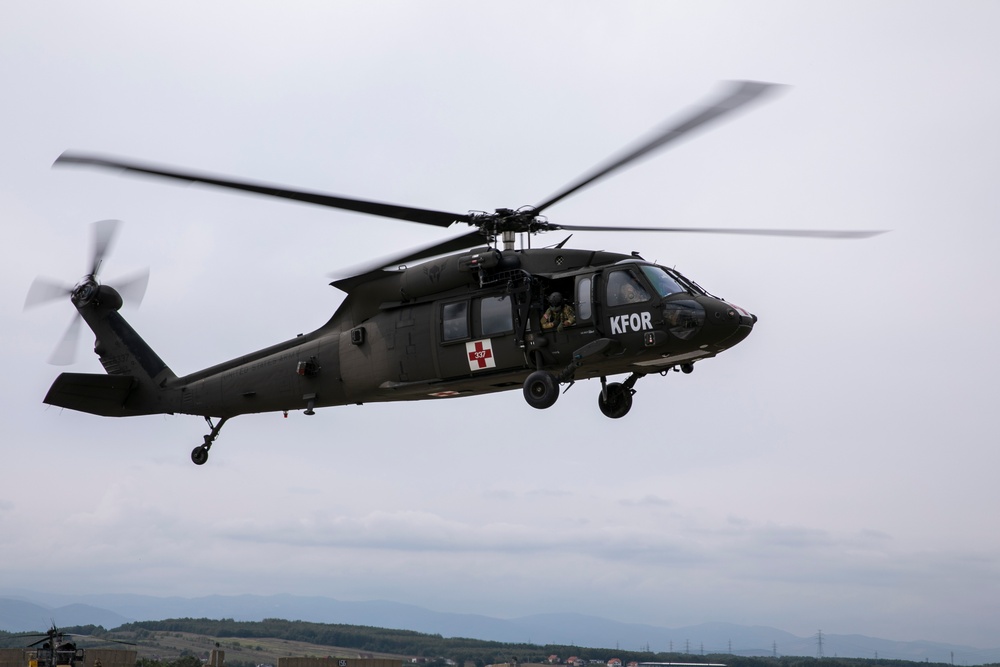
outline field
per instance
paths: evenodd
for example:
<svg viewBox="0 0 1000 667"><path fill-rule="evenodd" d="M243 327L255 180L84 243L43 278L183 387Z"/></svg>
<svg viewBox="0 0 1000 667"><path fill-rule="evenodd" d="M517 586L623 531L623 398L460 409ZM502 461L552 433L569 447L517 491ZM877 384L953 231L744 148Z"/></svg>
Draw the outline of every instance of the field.
<svg viewBox="0 0 1000 667"><path fill-rule="evenodd" d="M269 638L251 639L229 637L225 638L215 638L193 633L152 631L113 633L116 639L135 642L139 658L174 660L183 655L193 655L205 659L211 650L217 648L224 651L226 663L244 663L276 665L279 657L292 657L393 658L409 662L410 657L390 654L360 652L355 649L317 645L304 642Z"/></svg>

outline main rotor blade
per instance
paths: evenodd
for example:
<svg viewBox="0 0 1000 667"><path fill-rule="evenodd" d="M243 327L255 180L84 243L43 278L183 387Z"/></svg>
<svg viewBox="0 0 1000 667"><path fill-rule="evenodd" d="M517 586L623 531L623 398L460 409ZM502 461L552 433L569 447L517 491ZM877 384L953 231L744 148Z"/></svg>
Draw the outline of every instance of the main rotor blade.
<svg viewBox="0 0 1000 667"><path fill-rule="evenodd" d="M71 365L75 360L77 350L81 327L82 318L79 314L75 314L69 326L49 359L49 364L62 366Z"/></svg>
<svg viewBox="0 0 1000 667"><path fill-rule="evenodd" d="M786 237L824 238L831 239L845 239L868 238L886 233L886 230L869 231L865 230L825 230L734 228L693 228L659 227L603 226L589 226L554 224L550 224L547 229L557 229L575 231L609 231L692 233Z"/></svg>
<svg viewBox="0 0 1000 667"><path fill-rule="evenodd" d="M336 274L343 277L336 280L330 284L346 291L354 285L365 281L370 277L379 273L385 268L393 268L417 260L458 251L479 246L487 240L477 229L460 236L440 242L411 249L402 255L386 257L363 265L350 268Z"/></svg>
<svg viewBox="0 0 1000 667"><path fill-rule="evenodd" d="M64 299L72 293L74 287L48 279L39 276L35 278L30 287L26 296L23 308L26 309L47 303L52 301Z"/></svg>
<svg viewBox="0 0 1000 667"><path fill-rule="evenodd" d="M96 277L105 256L110 250L116 236L120 224L119 220L108 219L95 222L92 224L93 236L93 245L92 266L89 275Z"/></svg>
<svg viewBox="0 0 1000 667"><path fill-rule="evenodd" d="M93 635L76 635L74 636L93 638L94 642L99 644L102 643L113 643L131 646L138 646L137 642L132 642L110 638L104 637L100 637Z"/></svg>
<svg viewBox="0 0 1000 667"><path fill-rule="evenodd" d="M287 188L271 184L233 179L214 175L178 170L158 165L135 162L117 158L66 151L55 161L54 165L80 165L100 167L191 183L198 183L352 211L442 227L447 227L456 222L467 222L472 218L467 214L459 214L409 207L386 203L342 197L334 195Z"/></svg>
<svg viewBox="0 0 1000 667"><path fill-rule="evenodd" d="M380 267L393 267L417 260L458 251L481 245L487 240L479 230L475 230L454 238L425 246L412 249L405 255L394 257L382 263Z"/></svg>
<svg viewBox="0 0 1000 667"><path fill-rule="evenodd" d="M651 152L661 148L698 128L742 107L781 86L769 83L749 81L739 81L730 83L730 89L719 100L697 111L682 121L673 123L662 129L635 148L626 150L622 155L610 158L608 162L557 194L535 207L534 212L538 213L568 196L623 167Z"/></svg>

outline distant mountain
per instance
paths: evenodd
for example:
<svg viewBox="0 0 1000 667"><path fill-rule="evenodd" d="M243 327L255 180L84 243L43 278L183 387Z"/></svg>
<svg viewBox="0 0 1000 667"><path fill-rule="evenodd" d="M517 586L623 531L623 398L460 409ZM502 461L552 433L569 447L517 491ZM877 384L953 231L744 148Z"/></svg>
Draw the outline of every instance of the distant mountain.
<svg viewBox="0 0 1000 667"><path fill-rule="evenodd" d="M53 622L60 626L95 624L110 629L132 620L161 620L169 618L230 618L240 621L257 621L270 618L403 629L426 633L514 643L553 644L639 651L648 646L653 652L730 653L741 655L817 655L817 637L799 637L775 628L717 623L675 628L621 622L575 613L541 614L505 620L481 615L434 612L417 606L385 601L345 602L329 598L282 595L267 596L247 595L192 598L119 595L65 596L19 592L16 596L0 597L0 630L15 631L46 630ZM823 634L823 655L830 656L895 659L971 665L1000 661L1000 648L987 650L930 642L899 642L857 635Z"/></svg>
<svg viewBox="0 0 1000 667"><path fill-rule="evenodd" d="M9 632L44 632L53 624L63 627L92 624L110 628L116 627L131 620L122 615L105 609L81 603L73 603L57 607L52 607L14 598L0 598L0 628Z"/></svg>
<svg viewBox="0 0 1000 667"><path fill-rule="evenodd" d="M22 600L0 598L0 629L12 632L27 632L46 629L51 625L50 608Z"/></svg>

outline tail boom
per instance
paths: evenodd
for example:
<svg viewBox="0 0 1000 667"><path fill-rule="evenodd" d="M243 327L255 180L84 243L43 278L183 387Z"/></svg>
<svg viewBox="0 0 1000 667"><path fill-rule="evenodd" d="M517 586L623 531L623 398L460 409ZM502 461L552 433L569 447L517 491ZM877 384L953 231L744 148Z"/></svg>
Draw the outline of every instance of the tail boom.
<svg viewBox="0 0 1000 667"><path fill-rule="evenodd" d="M95 351L108 374L62 373L55 381L44 399L45 403L56 406L104 416L127 416L176 412L176 392L163 390L176 376L118 312L123 300L114 289L104 285L97 288L96 295L74 302L80 314L96 336Z"/></svg>

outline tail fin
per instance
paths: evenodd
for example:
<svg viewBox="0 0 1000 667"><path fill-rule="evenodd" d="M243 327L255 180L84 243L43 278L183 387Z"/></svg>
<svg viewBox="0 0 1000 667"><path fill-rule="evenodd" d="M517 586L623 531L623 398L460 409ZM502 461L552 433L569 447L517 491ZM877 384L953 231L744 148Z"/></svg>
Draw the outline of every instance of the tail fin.
<svg viewBox="0 0 1000 667"><path fill-rule="evenodd" d="M172 393L164 389L176 376L118 312L123 300L113 288L103 285L96 289L96 295L74 302L80 314L96 336L95 351L108 375L63 373L56 379L43 401L48 404L104 416L125 416L174 412Z"/></svg>

